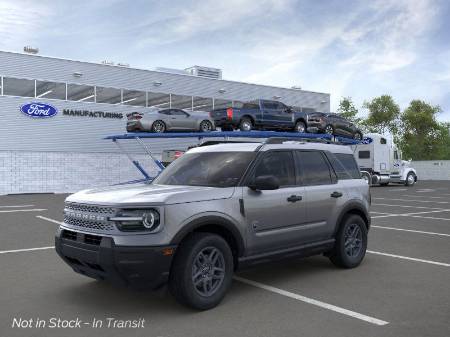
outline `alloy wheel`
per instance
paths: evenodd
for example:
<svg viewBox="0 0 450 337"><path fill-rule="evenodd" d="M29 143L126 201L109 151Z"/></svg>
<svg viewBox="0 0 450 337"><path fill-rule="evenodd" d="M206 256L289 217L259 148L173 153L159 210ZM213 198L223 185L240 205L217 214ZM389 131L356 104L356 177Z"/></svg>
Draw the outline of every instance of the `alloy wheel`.
<svg viewBox="0 0 450 337"><path fill-rule="evenodd" d="M158 121L156 121L153 125L153 131L157 133L161 133L165 131L165 126L162 122Z"/></svg>
<svg viewBox="0 0 450 337"><path fill-rule="evenodd" d="M210 122L208 121L204 121L202 122L201 123L200 128L202 132L207 132L211 131L212 127Z"/></svg>
<svg viewBox="0 0 450 337"><path fill-rule="evenodd" d="M206 247L199 252L195 258L192 268L192 282L197 293L202 296L208 297L214 295L221 286L225 277L225 260L221 251L214 247Z"/></svg>
<svg viewBox="0 0 450 337"><path fill-rule="evenodd" d="M327 125L329 126L326 126L325 131L326 134L333 135L334 131L332 126L331 125Z"/></svg>
<svg viewBox="0 0 450 337"><path fill-rule="evenodd" d="M344 239L345 243L345 252L347 256L352 258L357 257L360 253L362 249L362 233L360 228L358 224L349 224L345 230L345 235Z"/></svg>

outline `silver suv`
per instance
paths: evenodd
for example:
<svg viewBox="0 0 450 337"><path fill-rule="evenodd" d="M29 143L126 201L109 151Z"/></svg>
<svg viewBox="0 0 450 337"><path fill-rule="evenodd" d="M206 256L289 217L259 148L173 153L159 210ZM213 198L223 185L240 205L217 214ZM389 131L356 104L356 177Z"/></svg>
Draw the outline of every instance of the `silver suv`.
<svg viewBox="0 0 450 337"><path fill-rule="evenodd" d="M370 202L369 187L361 177L351 150L346 146L272 139L264 143L245 143L202 146L192 149L167 167L152 183L115 186L77 192L66 199L63 222L56 234L56 252L77 272L90 277L136 288L156 288L168 282L170 291L178 301L194 308L203 310L217 306L231 286L233 273L236 269L266 261L287 257L325 254L338 267L353 268L360 264L365 255L370 218L368 210Z"/></svg>

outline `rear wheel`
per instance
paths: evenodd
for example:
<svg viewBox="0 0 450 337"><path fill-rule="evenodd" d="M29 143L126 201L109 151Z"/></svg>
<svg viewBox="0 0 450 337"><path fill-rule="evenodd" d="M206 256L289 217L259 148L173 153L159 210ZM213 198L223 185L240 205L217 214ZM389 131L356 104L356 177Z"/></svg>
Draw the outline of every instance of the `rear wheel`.
<svg viewBox="0 0 450 337"><path fill-rule="evenodd" d="M330 135L334 135L334 133L335 131L333 126L329 124L329 126L328 124L325 128L325 133Z"/></svg>
<svg viewBox="0 0 450 337"><path fill-rule="evenodd" d="M295 131L299 133L305 133L306 131L306 124L302 121L297 121L297 123L295 125Z"/></svg>
<svg viewBox="0 0 450 337"><path fill-rule="evenodd" d="M152 126L152 131L156 133L162 133L166 131L166 126L164 122L159 120L158 120L154 122Z"/></svg>
<svg viewBox="0 0 450 337"><path fill-rule="evenodd" d="M363 138L363 136L361 132L357 131L353 136L354 139L357 140L362 140Z"/></svg>
<svg viewBox="0 0 450 337"><path fill-rule="evenodd" d="M239 128L242 131L251 131L253 127L252 121L248 118L244 118L240 121Z"/></svg>
<svg viewBox="0 0 450 337"><path fill-rule="evenodd" d="M416 180L415 174L413 172L409 172L406 178L405 182L405 186L413 186L415 184Z"/></svg>
<svg viewBox="0 0 450 337"><path fill-rule="evenodd" d="M201 310L209 309L218 305L227 292L231 285L233 272L233 258L231 250L226 241L221 237L217 235L209 233L194 233L181 243L177 251L170 275L169 288L174 297L181 303L190 307Z"/></svg>
<svg viewBox="0 0 450 337"><path fill-rule="evenodd" d="M363 219L359 215L351 214L345 218L340 227L336 235L336 239L335 246L330 255L330 260L337 266L344 268L353 268L359 265L363 259L365 255L367 247L367 228Z"/></svg>
<svg viewBox="0 0 450 337"><path fill-rule="evenodd" d="M213 127L211 122L207 120L205 120L200 123L200 131L203 132L208 132L212 131L212 129Z"/></svg>

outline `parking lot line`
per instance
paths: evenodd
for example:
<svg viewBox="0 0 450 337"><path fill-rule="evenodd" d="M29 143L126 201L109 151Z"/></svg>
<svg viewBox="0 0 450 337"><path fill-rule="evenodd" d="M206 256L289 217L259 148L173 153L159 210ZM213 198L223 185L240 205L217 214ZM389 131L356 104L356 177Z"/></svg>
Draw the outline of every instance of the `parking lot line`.
<svg viewBox="0 0 450 337"><path fill-rule="evenodd" d="M426 219L441 220L450 221L450 219L448 218L432 217L425 216L411 215L411 217L420 218Z"/></svg>
<svg viewBox="0 0 450 337"><path fill-rule="evenodd" d="M369 316L362 314L349 310L330 304L310 298L297 294L264 284L247 279L236 276L235 275L234 279L242 283L266 290L274 293L294 299L317 306L323 308L345 315L380 326L385 325L390 323L385 321Z"/></svg>
<svg viewBox="0 0 450 337"><path fill-rule="evenodd" d="M418 262L426 263L436 265L447 267L450 267L450 264L446 263L428 260L421 259L404 256L386 253L375 251L367 250L367 253L384 256L390 257L407 260Z"/></svg>
<svg viewBox="0 0 450 337"><path fill-rule="evenodd" d="M446 201L438 201L422 200L408 199L390 198L386 198L376 197L372 199L382 200L399 201L410 202L429 203L445 204L449 204L450 202Z"/></svg>
<svg viewBox="0 0 450 337"><path fill-rule="evenodd" d="M383 206L407 208L424 209L430 209L437 210L442 209L444 208L431 207L421 206L403 205L384 204L382 204L384 203L373 203L370 205L375 206Z"/></svg>
<svg viewBox="0 0 450 337"><path fill-rule="evenodd" d="M62 222L46 217L38 215L37 217L36 215L37 218L48 221L54 223L61 225L62 223Z"/></svg>
<svg viewBox="0 0 450 337"><path fill-rule="evenodd" d="M0 251L0 254L14 253L23 252L35 251L42 250L54 249L54 246L48 246L46 247L39 247L35 248L21 249L12 250Z"/></svg>
<svg viewBox="0 0 450 337"><path fill-rule="evenodd" d="M384 226L380 226L372 225L371 228L389 229L390 230L402 231L415 233L422 234L434 235L441 236L445 236L450 237L450 234L440 233L423 231L406 229L391 227ZM450 220L449 218L448 220Z"/></svg>
<svg viewBox="0 0 450 337"><path fill-rule="evenodd" d="M448 197L436 196L425 196L426 198L435 199L448 199L446 200L450 199ZM412 195L401 195L404 197L416 197L418 196Z"/></svg>
<svg viewBox="0 0 450 337"><path fill-rule="evenodd" d="M441 209L437 210L420 212L409 213L397 214L390 214L382 215L371 217L372 219L379 218L403 216L414 216L420 214L437 213L450 211L450 209Z"/></svg>
<svg viewBox="0 0 450 337"><path fill-rule="evenodd" d="M47 209L16 209L12 210L0 210L0 213L6 213L23 212L36 212L47 211Z"/></svg>
<svg viewBox="0 0 450 337"><path fill-rule="evenodd" d="M10 205L0 206L0 208L17 208L30 207L34 207L35 205L30 204L28 205Z"/></svg>

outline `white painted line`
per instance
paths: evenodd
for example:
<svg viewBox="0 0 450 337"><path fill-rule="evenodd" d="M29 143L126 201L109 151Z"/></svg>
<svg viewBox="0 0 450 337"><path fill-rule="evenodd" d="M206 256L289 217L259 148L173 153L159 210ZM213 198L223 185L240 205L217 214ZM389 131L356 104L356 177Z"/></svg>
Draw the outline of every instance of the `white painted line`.
<svg viewBox="0 0 450 337"><path fill-rule="evenodd" d="M0 210L0 213L5 213L22 212L36 212L47 211L47 209L16 209L14 210Z"/></svg>
<svg viewBox="0 0 450 337"><path fill-rule="evenodd" d="M39 215L35 217L37 217L37 218L51 222L57 224L61 225L62 223L62 222L49 218L42 216Z"/></svg>
<svg viewBox="0 0 450 337"><path fill-rule="evenodd" d="M439 209L443 209L444 208L431 207L421 206L403 205L384 204L382 204L384 203L373 203L370 205L375 206L387 206L394 207L407 208L424 209L431 209L435 210Z"/></svg>
<svg viewBox="0 0 450 337"><path fill-rule="evenodd" d="M391 254L380 252L375 251L367 250L368 253L379 255L396 258L413 261L418 262L426 263L436 265L447 267L450 267L450 264L446 263L433 261L409 257L398 255Z"/></svg>
<svg viewBox="0 0 450 337"><path fill-rule="evenodd" d="M383 200L397 201L410 202L428 203L445 204L449 204L450 202L446 201L439 201L421 200L410 199L388 198L384 198L376 197L372 199Z"/></svg>
<svg viewBox="0 0 450 337"><path fill-rule="evenodd" d="M420 214L437 213L450 211L450 209L441 209L437 210L431 211L418 212L412 213L396 214L392 214L382 215L371 217L373 219L378 218L393 217L412 216Z"/></svg>
<svg viewBox="0 0 450 337"><path fill-rule="evenodd" d="M16 208L29 207L33 207L36 205L31 205L31 204L29 205L12 205L0 206L0 208Z"/></svg>
<svg viewBox="0 0 450 337"><path fill-rule="evenodd" d="M400 188L402 189L390 189L387 191L405 191L409 189L404 188Z"/></svg>
<svg viewBox="0 0 450 337"><path fill-rule="evenodd" d="M450 219L448 218L432 217L425 216L411 215L411 217L420 218L426 219L441 220L450 221Z"/></svg>
<svg viewBox="0 0 450 337"><path fill-rule="evenodd" d="M0 251L0 254L16 253L21 252L25 252L34 251L43 250L54 249L54 246L50 246L46 247L40 247L34 248L22 249L12 250Z"/></svg>
<svg viewBox="0 0 450 337"><path fill-rule="evenodd" d="M345 315L373 324L382 326L383 325L389 324L389 322L385 321L362 314L352 311L330 304L310 298L287 291L274 287L257 282L247 279L236 276L235 275L234 279L245 284L249 285L269 291L274 293L294 299L317 306L326 309Z"/></svg>
<svg viewBox="0 0 450 337"><path fill-rule="evenodd" d="M386 229L392 230L409 232L423 234L433 235L450 237L450 234L439 233L433 232L421 231L417 230L413 230L398 228L393 227L381 226L372 225L371 228L375 228ZM450 220L449 218L448 220Z"/></svg>
<svg viewBox="0 0 450 337"><path fill-rule="evenodd" d="M446 197L430 196L425 196L426 198L435 199L447 199L447 200L450 198ZM404 197L418 197L415 195L401 195Z"/></svg>

